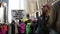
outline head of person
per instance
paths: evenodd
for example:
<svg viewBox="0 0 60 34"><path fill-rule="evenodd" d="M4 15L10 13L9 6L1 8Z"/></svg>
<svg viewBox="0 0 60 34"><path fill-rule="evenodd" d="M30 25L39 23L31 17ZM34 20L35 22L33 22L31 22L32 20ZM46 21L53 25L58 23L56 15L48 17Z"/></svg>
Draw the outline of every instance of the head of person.
<svg viewBox="0 0 60 34"><path fill-rule="evenodd" d="M7 25L5 22L3 25Z"/></svg>
<svg viewBox="0 0 60 34"><path fill-rule="evenodd" d="M1 24L0 27L0 32L2 30L3 26Z"/></svg>
<svg viewBox="0 0 60 34"><path fill-rule="evenodd" d="M21 21L22 20L19 20L19 24Z"/></svg>
<svg viewBox="0 0 60 34"><path fill-rule="evenodd" d="M44 15L49 15L51 7L50 9L50 6L47 4L43 6L42 10Z"/></svg>
<svg viewBox="0 0 60 34"><path fill-rule="evenodd" d="M13 21L12 19L12 23L15 23L14 19Z"/></svg>
<svg viewBox="0 0 60 34"><path fill-rule="evenodd" d="M32 19L29 19L28 22L31 23L32 23Z"/></svg>

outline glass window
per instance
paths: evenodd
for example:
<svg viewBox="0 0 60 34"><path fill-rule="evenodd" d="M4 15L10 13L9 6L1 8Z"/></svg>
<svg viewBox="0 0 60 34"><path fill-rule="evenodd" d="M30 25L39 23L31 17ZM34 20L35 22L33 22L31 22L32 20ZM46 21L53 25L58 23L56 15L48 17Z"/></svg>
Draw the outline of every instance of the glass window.
<svg viewBox="0 0 60 34"><path fill-rule="evenodd" d="M1 8L1 4L0 2L0 6Z"/></svg>

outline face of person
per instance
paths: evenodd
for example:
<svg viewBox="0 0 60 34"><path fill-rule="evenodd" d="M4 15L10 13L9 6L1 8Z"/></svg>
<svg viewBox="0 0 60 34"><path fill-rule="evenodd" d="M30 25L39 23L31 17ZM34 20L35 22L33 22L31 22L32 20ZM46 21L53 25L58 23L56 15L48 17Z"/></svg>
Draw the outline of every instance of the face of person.
<svg viewBox="0 0 60 34"><path fill-rule="evenodd" d="M3 28L1 25L0 28Z"/></svg>
<svg viewBox="0 0 60 34"><path fill-rule="evenodd" d="M44 7L43 9L44 11L43 12L47 15L49 15L50 11L49 11L48 7Z"/></svg>

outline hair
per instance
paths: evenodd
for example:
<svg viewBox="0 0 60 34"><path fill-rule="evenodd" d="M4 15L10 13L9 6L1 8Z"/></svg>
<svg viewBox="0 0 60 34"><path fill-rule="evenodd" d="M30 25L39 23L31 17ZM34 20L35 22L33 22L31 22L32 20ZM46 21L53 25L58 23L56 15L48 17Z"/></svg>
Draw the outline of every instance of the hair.
<svg viewBox="0 0 60 34"><path fill-rule="evenodd" d="M12 19L12 23L15 23L14 19L13 21Z"/></svg>
<svg viewBox="0 0 60 34"><path fill-rule="evenodd" d="M21 22L23 21L19 20L19 24L21 24Z"/></svg>
<svg viewBox="0 0 60 34"><path fill-rule="evenodd" d="M44 15L49 14L51 9L50 5L47 4L43 6L42 11L42 15ZM47 8L47 9L46 10L46 8Z"/></svg>
<svg viewBox="0 0 60 34"><path fill-rule="evenodd" d="M18 21L21 22L21 20Z"/></svg>
<svg viewBox="0 0 60 34"><path fill-rule="evenodd" d="M56 27L58 19L59 19L58 16L59 18L60 6L60 1L56 2L52 7L50 17L49 21L49 25L53 28Z"/></svg>

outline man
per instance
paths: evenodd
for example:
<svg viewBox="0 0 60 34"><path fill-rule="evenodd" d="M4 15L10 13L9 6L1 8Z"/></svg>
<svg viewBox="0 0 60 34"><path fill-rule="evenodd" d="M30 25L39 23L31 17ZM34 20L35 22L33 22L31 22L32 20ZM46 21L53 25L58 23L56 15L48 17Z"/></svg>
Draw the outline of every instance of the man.
<svg viewBox="0 0 60 34"><path fill-rule="evenodd" d="M47 27L48 23L50 11L50 9L49 5L44 5L42 9L42 14L38 19L38 27L36 33L37 34L49 34L48 25Z"/></svg>
<svg viewBox="0 0 60 34"><path fill-rule="evenodd" d="M11 34L15 34L15 22L16 21L12 20L11 27Z"/></svg>

